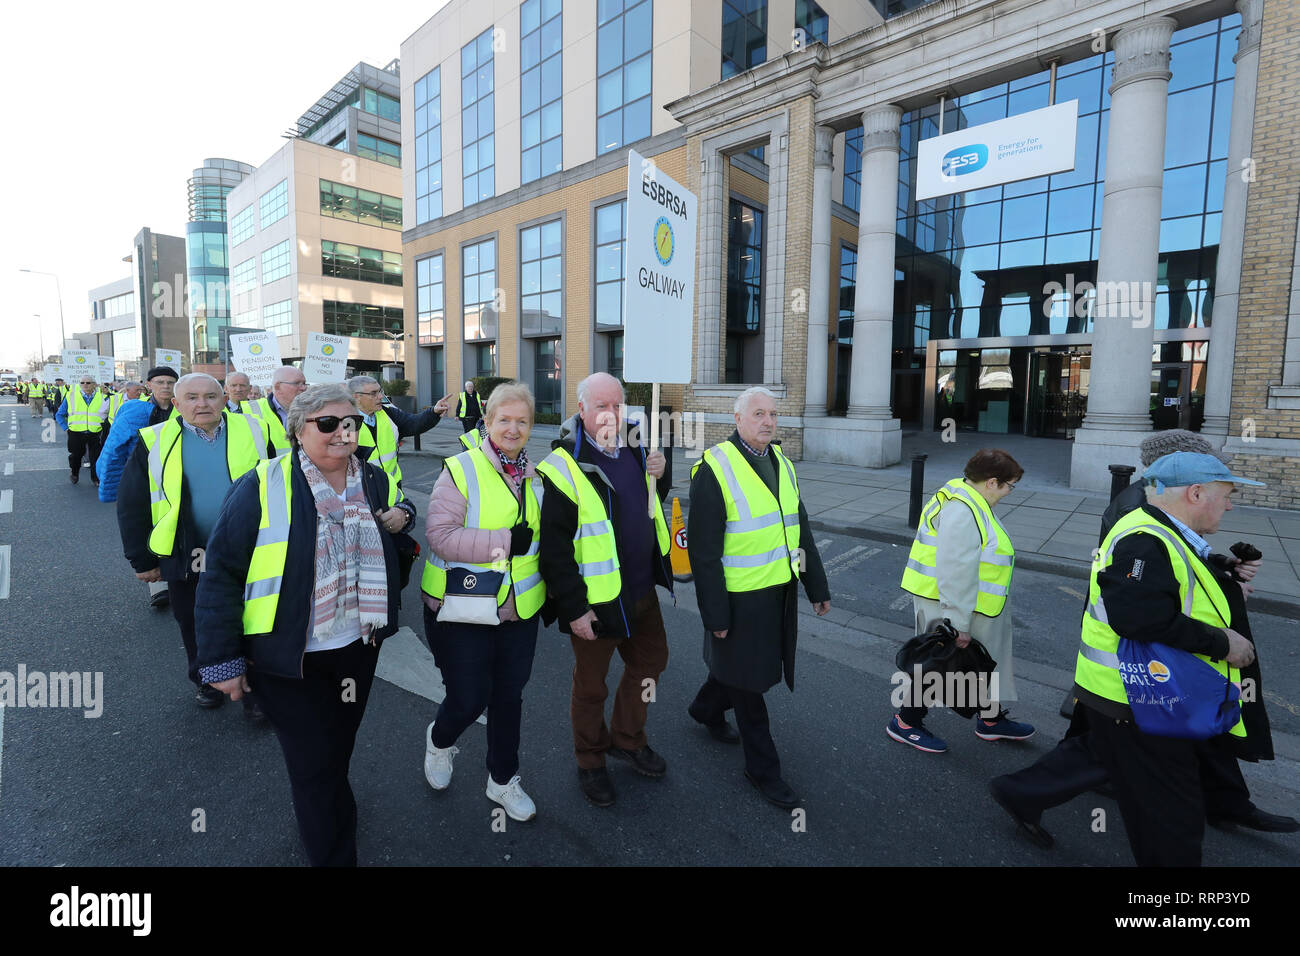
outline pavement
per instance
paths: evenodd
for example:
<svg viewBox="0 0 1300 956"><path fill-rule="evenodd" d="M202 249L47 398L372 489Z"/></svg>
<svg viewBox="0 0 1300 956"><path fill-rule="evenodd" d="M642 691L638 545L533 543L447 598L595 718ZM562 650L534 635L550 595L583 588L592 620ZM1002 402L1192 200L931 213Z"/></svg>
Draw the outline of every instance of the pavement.
<svg viewBox="0 0 1300 956"><path fill-rule="evenodd" d="M1070 441L1010 435L999 436L957 432L956 441L944 442L940 433L915 431L902 434L902 463L881 469L808 461L797 462L800 493L814 528L893 543L911 543L915 531L907 524L913 456L926 455L923 502L948 480L961 474L965 462L981 447L1000 447L1012 455L1026 470L1015 491L997 506L998 518L1014 540L1018 566L1040 568L1086 580L1093 550L1099 545L1100 519L1109 498L1069 488ZM1300 512L1237 505L1223 517L1219 532L1207 538L1215 551L1226 554L1236 541L1252 543L1265 557L1254 582L1253 605L1283 614L1300 612ZM421 437L423 453L444 456L463 450L456 439L460 423L451 420ZM686 455L674 454L672 494L689 507L689 466L699 455L686 448ZM526 448L531 460L539 461L548 454L558 426L536 425Z"/></svg>

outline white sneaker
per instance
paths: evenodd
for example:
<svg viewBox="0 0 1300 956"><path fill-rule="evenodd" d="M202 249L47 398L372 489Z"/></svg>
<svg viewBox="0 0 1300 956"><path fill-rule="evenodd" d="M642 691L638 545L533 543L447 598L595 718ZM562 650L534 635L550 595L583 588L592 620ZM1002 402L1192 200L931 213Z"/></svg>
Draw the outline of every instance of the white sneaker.
<svg viewBox="0 0 1300 956"><path fill-rule="evenodd" d="M508 816L517 821L526 822L536 817L536 807L534 802L524 791L520 782L520 776L516 774L506 785L498 785L489 774L486 790L487 797L505 808Z"/></svg>
<svg viewBox="0 0 1300 956"><path fill-rule="evenodd" d="M424 763L424 771L426 779L432 788L438 791L445 790L449 785L453 771L453 757L460 752L455 746L443 749L435 747L432 743L430 735L434 725L432 721L426 730L425 738L426 742L426 753Z"/></svg>

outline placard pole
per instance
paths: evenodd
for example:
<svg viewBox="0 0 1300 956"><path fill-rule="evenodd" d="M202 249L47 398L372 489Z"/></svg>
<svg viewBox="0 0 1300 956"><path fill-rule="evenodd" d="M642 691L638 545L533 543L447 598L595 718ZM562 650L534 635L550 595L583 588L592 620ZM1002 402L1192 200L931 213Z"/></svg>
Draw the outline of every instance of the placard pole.
<svg viewBox="0 0 1300 956"><path fill-rule="evenodd" d="M650 420L650 453L657 451L659 447L659 424L658 411L660 400L660 383L656 381L652 385L652 394L650 408L646 410ZM658 503L657 494L649 494L648 499L648 513L652 520Z"/></svg>

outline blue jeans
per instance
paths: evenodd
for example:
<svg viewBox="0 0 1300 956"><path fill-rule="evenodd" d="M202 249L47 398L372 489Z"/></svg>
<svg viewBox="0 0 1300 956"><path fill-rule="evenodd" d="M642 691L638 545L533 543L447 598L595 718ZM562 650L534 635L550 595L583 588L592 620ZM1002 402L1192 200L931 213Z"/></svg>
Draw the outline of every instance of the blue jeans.
<svg viewBox="0 0 1300 956"><path fill-rule="evenodd" d="M426 638L447 690L431 732L432 744L442 750L453 745L463 732L487 709L487 767L494 782L504 785L518 772L523 689L530 677L535 652L539 618L535 615L527 621L503 622L496 626L438 622L426 605L424 612Z"/></svg>

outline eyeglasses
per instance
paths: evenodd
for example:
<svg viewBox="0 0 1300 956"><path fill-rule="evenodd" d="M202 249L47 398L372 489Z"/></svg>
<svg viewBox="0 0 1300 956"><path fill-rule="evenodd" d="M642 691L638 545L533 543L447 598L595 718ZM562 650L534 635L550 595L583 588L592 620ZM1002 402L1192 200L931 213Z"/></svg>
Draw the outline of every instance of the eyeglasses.
<svg viewBox="0 0 1300 956"><path fill-rule="evenodd" d="M1014 480L1012 481L1002 481L1001 484L1005 487L1009 489L1014 489L1018 481Z"/></svg>
<svg viewBox="0 0 1300 956"><path fill-rule="evenodd" d="M286 385L293 388L304 390L308 387L306 381L300 382L282 382L278 384Z"/></svg>
<svg viewBox="0 0 1300 956"><path fill-rule="evenodd" d="M315 423L319 431L324 434L330 434L336 431L341 425L350 425L353 432L359 431L364 419L361 414L342 416L322 416L306 419L307 422Z"/></svg>
<svg viewBox="0 0 1300 956"><path fill-rule="evenodd" d="M368 396L366 397L377 397L383 394L381 389L374 389L376 390L362 391L357 394Z"/></svg>

